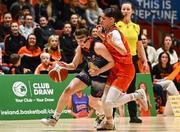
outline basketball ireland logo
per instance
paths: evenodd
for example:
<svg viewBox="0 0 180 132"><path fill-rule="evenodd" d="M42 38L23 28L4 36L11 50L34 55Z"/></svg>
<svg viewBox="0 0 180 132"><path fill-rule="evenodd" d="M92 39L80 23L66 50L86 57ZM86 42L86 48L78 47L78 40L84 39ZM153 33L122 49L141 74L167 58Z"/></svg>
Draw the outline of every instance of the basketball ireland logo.
<svg viewBox="0 0 180 132"><path fill-rule="evenodd" d="M12 89L15 95L19 97L24 97L27 93L27 87L23 82L17 81L19 82L15 82L12 87Z"/></svg>

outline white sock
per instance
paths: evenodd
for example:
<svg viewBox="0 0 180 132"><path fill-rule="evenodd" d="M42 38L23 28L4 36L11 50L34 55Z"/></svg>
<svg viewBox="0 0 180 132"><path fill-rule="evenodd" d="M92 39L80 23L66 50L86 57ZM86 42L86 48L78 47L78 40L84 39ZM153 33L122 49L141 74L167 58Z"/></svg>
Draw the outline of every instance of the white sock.
<svg viewBox="0 0 180 132"><path fill-rule="evenodd" d="M53 115L53 116L57 121L60 117L61 113L59 113L55 111Z"/></svg>
<svg viewBox="0 0 180 132"><path fill-rule="evenodd" d="M141 97L138 93L134 92L135 93L131 93L132 97L132 100L140 99Z"/></svg>

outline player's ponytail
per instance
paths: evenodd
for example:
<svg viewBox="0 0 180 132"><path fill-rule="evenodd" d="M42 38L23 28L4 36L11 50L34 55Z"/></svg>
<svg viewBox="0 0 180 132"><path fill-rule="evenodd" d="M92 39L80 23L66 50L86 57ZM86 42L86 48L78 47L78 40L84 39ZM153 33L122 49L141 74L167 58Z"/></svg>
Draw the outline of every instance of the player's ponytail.
<svg viewBox="0 0 180 132"><path fill-rule="evenodd" d="M104 11L104 15L108 17L113 17L115 19L115 23L116 22L124 18L123 14L121 12L118 8L106 8Z"/></svg>

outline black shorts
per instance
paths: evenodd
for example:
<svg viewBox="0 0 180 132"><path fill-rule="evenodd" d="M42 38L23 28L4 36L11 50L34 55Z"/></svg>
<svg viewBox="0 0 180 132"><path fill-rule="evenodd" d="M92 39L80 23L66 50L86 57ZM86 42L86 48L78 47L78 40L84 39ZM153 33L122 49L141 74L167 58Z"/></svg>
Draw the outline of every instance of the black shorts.
<svg viewBox="0 0 180 132"><path fill-rule="evenodd" d="M97 98L101 98L103 94L104 88L106 84L107 79L107 75L99 75L94 77L90 76L87 72L83 71L82 71L75 77L77 78L84 82L86 85L91 86L90 88L91 88L90 92L92 96Z"/></svg>

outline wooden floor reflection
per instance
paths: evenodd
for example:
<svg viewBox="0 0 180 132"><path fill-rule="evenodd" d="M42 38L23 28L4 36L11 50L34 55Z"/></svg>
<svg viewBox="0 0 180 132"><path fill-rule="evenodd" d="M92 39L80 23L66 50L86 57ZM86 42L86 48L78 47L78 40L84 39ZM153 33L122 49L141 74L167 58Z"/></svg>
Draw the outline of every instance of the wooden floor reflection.
<svg viewBox="0 0 180 132"><path fill-rule="evenodd" d="M6 121L0 121L0 132L61 132L59 131L66 132L93 132L97 130L93 127L94 119L61 119L55 127L47 127L41 124L39 120L26 120ZM154 132L156 131L161 132L159 131L166 132L164 131L172 132L176 132L180 131L180 117L165 117L160 116L156 117L144 117L142 118L143 122L142 124L129 124L129 117L125 117L117 118L115 119L116 127L116 131L127 132Z"/></svg>

